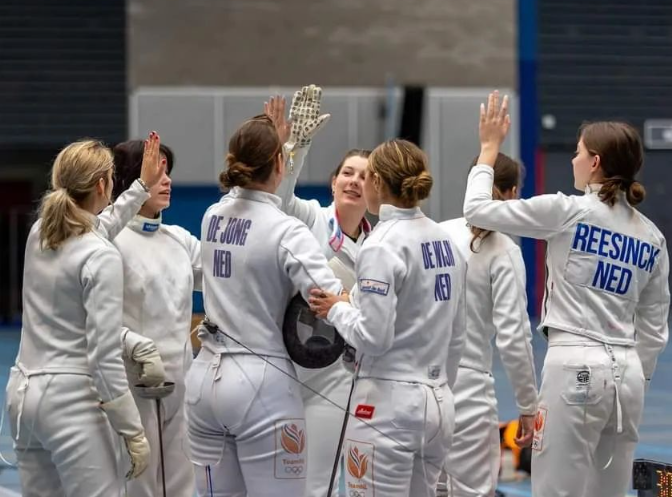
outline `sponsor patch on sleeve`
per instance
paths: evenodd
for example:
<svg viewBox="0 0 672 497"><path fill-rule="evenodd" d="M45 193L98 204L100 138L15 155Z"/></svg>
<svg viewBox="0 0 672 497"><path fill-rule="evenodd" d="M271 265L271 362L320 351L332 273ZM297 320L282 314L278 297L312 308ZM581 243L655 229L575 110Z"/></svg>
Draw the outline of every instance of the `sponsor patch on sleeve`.
<svg viewBox="0 0 672 497"><path fill-rule="evenodd" d="M359 289L361 292L372 293L384 296L388 295L390 285L388 283L372 279L361 278L359 281Z"/></svg>

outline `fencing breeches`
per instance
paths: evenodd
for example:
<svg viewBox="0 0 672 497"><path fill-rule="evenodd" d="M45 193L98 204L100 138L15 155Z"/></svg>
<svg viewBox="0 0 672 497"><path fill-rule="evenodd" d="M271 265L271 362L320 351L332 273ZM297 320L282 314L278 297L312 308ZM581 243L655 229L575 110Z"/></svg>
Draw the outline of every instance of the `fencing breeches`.
<svg viewBox="0 0 672 497"><path fill-rule="evenodd" d="M494 496L497 484L501 456L497 404L494 385L494 378L490 374L468 368L459 367L456 382L452 390L455 400L455 428L445 468L447 475L446 487L448 497L489 497Z"/></svg>
<svg viewBox="0 0 672 497"><path fill-rule="evenodd" d="M193 467L188 457L189 451L186 430L186 422L184 414L184 397L185 387L180 366L179 371L167 370L168 377L171 381L175 381L175 389L173 393L160 400L161 410L161 426L158 425L156 400L146 399L134 396L151 450L151 457L147 468L144 473L137 478L127 483L128 497L157 497L162 495L162 480L160 456L159 434L158 430L162 429L163 449L165 470L166 488L167 495L174 497L193 497L195 485Z"/></svg>
<svg viewBox="0 0 672 497"><path fill-rule="evenodd" d="M349 497L431 497L435 496L438 479L449 448L454 424L453 396L447 385L433 388L423 384L365 378L357 380L351 406L352 415L348 422L342 453L342 469L345 481L345 495Z"/></svg>
<svg viewBox="0 0 672 497"><path fill-rule="evenodd" d="M623 497L629 486L634 452L638 439L638 426L642 417L645 382L640 360L634 348L613 346L610 353L604 344L586 340L584 344L576 345L561 344L550 340L543 371L538 412L536 417L532 456L532 494L541 497Z"/></svg>
<svg viewBox="0 0 672 497"><path fill-rule="evenodd" d="M310 462L306 481L306 497L322 497L326 496L333 467L337 452L339 439L345 413L353 376L343 365L342 359L325 368L316 370L306 369L296 366L298 376L300 380L341 407L340 409L306 388L302 388L301 392L304 404L308 439L308 458Z"/></svg>
<svg viewBox="0 0 672 497"><path fill-rule="evenodd" d="M122 457L126 457L126 452L110 426L104 413L99 407L100 402L91 378L85 375L71 374L40 374L27 378L14 366L11 371L6 393L10 423L18 465L23 497L121 497L124 493L124 471L118 458L123 453Z"/></svg>
<svg viewBox="0 0 672 497"><path fill-rule="evenodd" d="M220 355L203 348L189 370L186 381L186 399L189 440L196 476L196 486L200 497L302 496L304 492L308 460L306 453L307 440L303 407L300 394L300 386L296 381L294 368L290 360L269 357L265 358L285 373L280 371L260 358L249 354L236 354Z"/></svg>

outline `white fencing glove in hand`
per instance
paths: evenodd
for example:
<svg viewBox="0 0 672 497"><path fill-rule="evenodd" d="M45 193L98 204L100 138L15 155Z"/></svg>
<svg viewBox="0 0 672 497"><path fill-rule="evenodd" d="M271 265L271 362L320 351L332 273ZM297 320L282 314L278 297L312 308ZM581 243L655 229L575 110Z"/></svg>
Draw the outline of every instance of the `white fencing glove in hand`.
<svg viewBox="0 0 672 497"><path fill-rule="evenodd" d="M308 146L316 133L327 123L331 116L328 114L320 115L322 89L314 85L310 85L302 88L300 91L295 92L289 114L291 125L291 130L287 148L291 151L297 148L303 148Z"/></svg>
<svg viewBox="0 0 672 497"><path fill-rule="evenodd" d="M165 370L159 353L154 341L148 338L126 329L122 335L122 345L123 355L126 360L131 362L130 369L137 377L140 383L149 387L160 386L165 380Z"/></svg>
<svg viewBox="0 0 672 497"><path fill-rule="evenodd" d="M105 403L101 403L100 407L106 414L112 428L124 439L127 451L130 457L131 463L131 467L129 471L126 475L127 479L137 478L146 469L150 458L150 447L143 428L137 407L130 391L128 391L117 398Z"/></svg>

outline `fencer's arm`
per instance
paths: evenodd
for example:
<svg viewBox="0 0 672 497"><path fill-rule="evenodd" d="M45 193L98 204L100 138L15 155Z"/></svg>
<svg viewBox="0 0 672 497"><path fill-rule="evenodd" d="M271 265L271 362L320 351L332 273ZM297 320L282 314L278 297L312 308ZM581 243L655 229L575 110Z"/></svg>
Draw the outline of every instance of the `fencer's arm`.
<svg viewBox="0 0 672 497"><path fill-rule="evenodd" d="M121 396L130 391L122 358L120 335L122 329L121 314L123 299L123 270L121 256L112 246L106 246L93 254L83 266L80 277L83 289L83 300L86 313L86 351L92 379L102 401L108 402Z"/></svg>
<svg viewBox="0 0 672 497"><path fill-rule="evenodd" d="M149 193L136 179L131 186L118 197L112 206L109 206L98 215L100 222L100 226L104 231L109 240L113 240L124 228L131 219L136 215L143 205L150 197Z"/></svg>
<svg viewBox="0 0 672 497"><path fill-rule="evenodd" d="M402 280L405 274L403 261L382 246L375 244L363 246L358 255L357 266L357 308L345 302L336 303L330 310L327 316L328 321L336 327L346 342L357 349L358 353L370 356L380 356L391 348L394 340L397 302L396 281Z"/></svg>
<svg viewBox="0 0 672 497"><path fill-rule="evenodd" d="M472 169L469 175L463 210L468 223L483 229L499 231L513 235L541 239L547 239L561 231L575 219L583 213L582 208L577 205L575 197L569 197L561 193L541 195L526 199L500 201L491 199L494 177L494 171L492 167L487 165L478 165Z"/></svg>
<svg viewBox="0 0 672 497"><path fill-rule="evenodd" d="M295 147L293 153L293 169L290 169L290 161L288 160L285 166L285 174L281 183L276 191L276 195L280 197L282 201L281 209L287 214L298 219L312 229L317 217L320 213L322 208L317 200L306 200L299 198L295 195L295 190L298 179L306 159L310 147L309 145L301 148Z"/></svg>
<svg viewBox="0 0 672 497"><path fill-rule="evenodd" d="M202 271L201 248L200 241L187 230L178 225L164 225L167 234L177 241L186 250L190 260L193 274L194 291L202 291Z"/></svg>
<svg viewBox="0 0 672 497"><path fill-rule="evenodd" d="M292 282L296 291L300 292L307 303L310 296L310 290L314 288L320 288L336 295L340 294L343 288L342 283L335 276L320 248L318 242L305 225L294 221L291 226L284 234L280 242L278 256L281 265Z"/></svg>
<svg viewBox="0 0 672 497"><path fill-rule="evenodd" d="M490 276L492 284L493 319L496 331L496 344L506 373L513 388L519 413L523 415L532 415L536 414L537 398L537 386L531 341L532 335L531 328L527 313L527 305L524 263L520 249L516 246L493 259L490 269Z"/></svg>
<svg viewBox="0 0 672 497"><path fill-rule="evenodd" d="M636 349L640 358L647 383L651 380L656 366L658 356L666 346L669 336L668 324L670 303L669 276L669 258L664 239L658 263L650 279L642 292L635 310Z"/></svg>
<svg viewBox="0 0 672 497"><path fill-rule="evenodd" d="M466 263L460 275L461 279L461 289L455 316L453 320L451 339L449 343L449 347L446 367L446 371L448 386L452 389L456 381L460 361L466 341Z"/></svg>

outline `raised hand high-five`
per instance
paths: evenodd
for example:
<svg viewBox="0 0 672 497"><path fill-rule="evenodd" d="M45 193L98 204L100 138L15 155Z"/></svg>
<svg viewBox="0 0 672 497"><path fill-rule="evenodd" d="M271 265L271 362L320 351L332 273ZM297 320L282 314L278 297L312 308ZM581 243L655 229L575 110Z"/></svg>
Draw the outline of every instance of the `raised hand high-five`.
<svg viewBox="0 0 672 497"><path fill-rule="evenodd" d="M300 91L295 92L289 114L291 125L291 131L288 143L293 148L302 148L308 146L315 135L330 119L330 114L326 114L320 115L322 89L316 85L304 86Z"/></svg>
<svg viewBox="0 0 672 497"><path fill-rule="evenodd" d="M488 95L487 109L483 103L480 107L479 134L481 146L481 151L479 156L478 163L493 166L497 157L500 148L509 130L511 122L508 110L509 100L507 95L503 96L501 107L499 103L499 91L494 91Z"/></svg>
<svg viewBox="0 0 672 497"><path fill-rule="evenodd" d="M147 140L145 140L143 158L141 168L140 178L145 184L147 188L150 188L159 182L163 176L167 166L166 161L160 159L160 136L153 130L149 135Z"/></svg>
<svg viewBox="0 0 672 497"><path fill-rule="evenodd" d="M283 145L287 142L290 136L291 124L285 117L286 105L286 101L284 97L278 96L271 96L268 102L264 102L264 112L272 121L278 133L280 140Z"/></svg>

